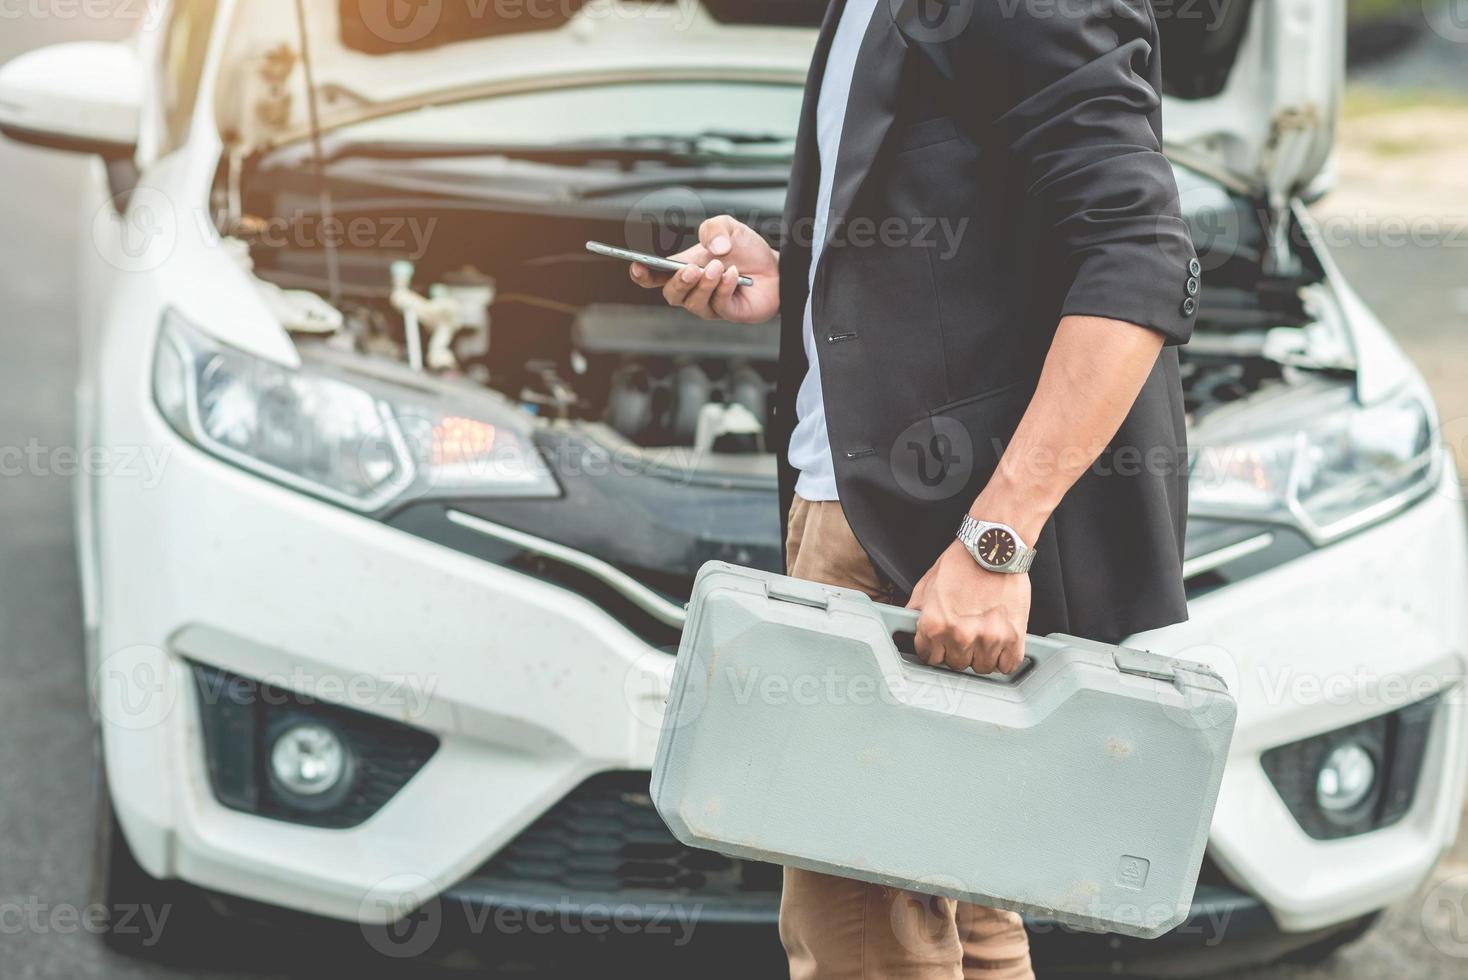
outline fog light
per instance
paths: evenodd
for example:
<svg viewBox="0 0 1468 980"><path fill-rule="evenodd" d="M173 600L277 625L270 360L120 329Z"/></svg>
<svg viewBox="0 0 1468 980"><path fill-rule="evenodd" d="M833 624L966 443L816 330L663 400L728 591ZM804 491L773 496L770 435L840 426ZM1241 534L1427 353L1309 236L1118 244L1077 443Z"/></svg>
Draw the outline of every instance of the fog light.
<svg viewBox="0 0 1468 980"><path fill-rule="evenodd" d="M325 725L312 722L301 722L284 727L275 738L270 749L270 769L276 789L286 798L286 802L304 809L323 809L334 805L344 794L349 785L353 766L352 756L337 733Z"/></svg>
<svg viewBox="0 0 1468 980"><path fill-rule="evenodd" d="M1333 813L1349 812L1362 804L1370 795L1376 781L1376 764L1371 754L1357 742L1347 742L1332 750L1322 764L1317 777L1317 802L1323 810Z"/></svg>

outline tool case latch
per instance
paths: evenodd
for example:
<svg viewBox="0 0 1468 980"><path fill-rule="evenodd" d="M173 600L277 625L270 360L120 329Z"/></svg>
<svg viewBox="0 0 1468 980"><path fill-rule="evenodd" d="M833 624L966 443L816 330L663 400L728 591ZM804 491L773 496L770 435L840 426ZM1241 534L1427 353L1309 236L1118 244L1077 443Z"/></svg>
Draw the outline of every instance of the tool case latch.
<svg viewBox="0 0 1468 980"><path fill-rule="evenodd" d="M1175 663L1169 659L1158 655L1141 651L1120 648L1113 651L1113 655L1117 668L1121 673L1164 681L1172 682L1176 680Z"/></svg>
<svg viewBox="0 0 1468 980"><path fill-rule="evenodd" d="M824 610L829 608L829 596L826 590L818 584L796 579L786 579L778 581L766 581L766 593L768 598L807 606Z"/></svg>

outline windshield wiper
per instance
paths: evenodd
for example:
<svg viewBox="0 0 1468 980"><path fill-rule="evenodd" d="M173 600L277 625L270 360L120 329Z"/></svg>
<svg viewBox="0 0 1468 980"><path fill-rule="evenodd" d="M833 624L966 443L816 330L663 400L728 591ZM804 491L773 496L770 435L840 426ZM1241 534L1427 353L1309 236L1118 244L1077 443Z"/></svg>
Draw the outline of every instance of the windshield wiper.
<svg viewBox="0 0 1468 980"><path fill-rule="evenodd" d="M717 161L731 163L763 163L788 159L793 140L773 134L744 134L713 131L694 135L658 134L625 136L613 139L541 144L496 143L443 143L424 141L378 142L353 142L341 139L327 139L323 160L328 165L345 159L465 159L495 156L548 164L579 165L600 161L619 164L660 163L675 166ZM765 149L781 147L777 152Z"/></svg>
<svg viewBox="0 0 1468 980"><path fill-rule="evenodd" d="M591 200L616 196L633 192L659 190L672 186L726 190L753 190L784 187L788 185L790 173L788 166L765 166L759 168L703 167L691 170L671 170L661 174L629 174L622 178L570 190L571 196L581 200Z"/></svg>
<svg viewBox="0 0 1468 980"><path fill-rule="evenodd" d="M748 148L776 145L794 146L794 136L769 133L746 133L718 130L709 130L693 134L670 134L660 133L627 135L623 140L628 143L644 143L669 148L687 148L690 152L701 153L720 150L744 151Z"/></svg>

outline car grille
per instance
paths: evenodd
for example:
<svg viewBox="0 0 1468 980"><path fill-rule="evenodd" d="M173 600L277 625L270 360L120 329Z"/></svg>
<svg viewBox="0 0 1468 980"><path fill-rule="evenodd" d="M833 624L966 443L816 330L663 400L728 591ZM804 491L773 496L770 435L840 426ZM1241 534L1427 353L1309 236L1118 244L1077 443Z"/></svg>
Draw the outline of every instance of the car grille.
<svg viewBox="0 0 1468 980"><path fill-rule="evenodd" d="M778 904L782 872L777 866L732 858L677 842L651 805L648 773L616 772L599 774L584 782L450 893L458 897L503 904L610 905L697 905L704 919L773 920Z"/></svg>

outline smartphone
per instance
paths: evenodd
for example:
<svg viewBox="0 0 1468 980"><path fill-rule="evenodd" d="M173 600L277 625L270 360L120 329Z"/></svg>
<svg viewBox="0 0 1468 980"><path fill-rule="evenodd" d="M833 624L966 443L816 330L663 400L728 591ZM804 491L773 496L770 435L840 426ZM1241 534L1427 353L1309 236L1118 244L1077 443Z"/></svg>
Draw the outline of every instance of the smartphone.
<svg viewBox="0 0 1468 980"><path fill-rule="evenodd" d="M653 255L633 251L589 240L586 244L586 249L593 253L630 262L641 263L649 268L670 272L677 272L686 267L687 263ZM748 287L755 285L751 278L741 275L738 281L739 285Z"/></svg>

